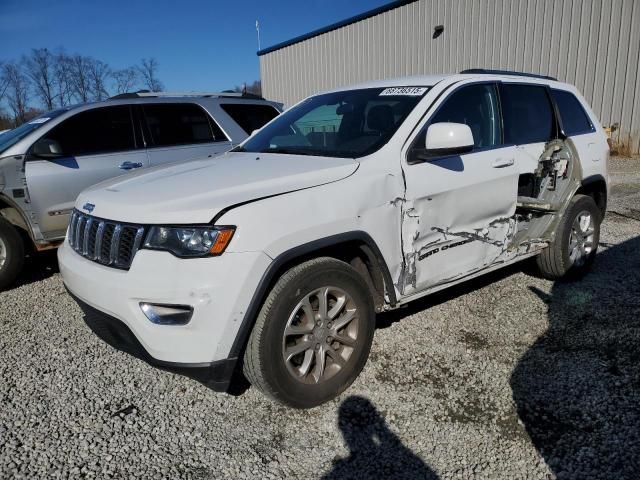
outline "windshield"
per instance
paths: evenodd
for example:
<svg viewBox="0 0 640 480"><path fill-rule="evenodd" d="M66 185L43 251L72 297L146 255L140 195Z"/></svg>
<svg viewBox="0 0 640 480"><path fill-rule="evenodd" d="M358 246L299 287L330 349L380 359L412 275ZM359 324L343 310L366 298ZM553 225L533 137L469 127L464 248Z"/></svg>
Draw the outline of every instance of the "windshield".
<svg viewBox="0 0 640 480"><path fill-rule="evenodd" d="M0 154L21 140L35 130L41 127L54 118L69 110L67 109L60 109L45 113L25 123L14 129L1 134L0 135Z"/></svg>
<svg viewBox="0 0 640 480"><path fill-rule="evenodd" d="M428 87L394 87L390 88L372 88L337 92L319 95L310 98L282 114L235 150L259 153L281 153L352 158L357 158L373 153L387 143L408 115L426 93Z"/></svg>

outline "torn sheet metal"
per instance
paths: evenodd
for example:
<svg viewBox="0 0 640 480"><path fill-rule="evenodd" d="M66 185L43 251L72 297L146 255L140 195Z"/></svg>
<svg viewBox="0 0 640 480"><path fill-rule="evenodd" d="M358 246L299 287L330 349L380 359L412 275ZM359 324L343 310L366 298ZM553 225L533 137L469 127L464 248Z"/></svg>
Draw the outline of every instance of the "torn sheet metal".
<svg viewBox="0 0 640 480"><path fill-rule="evenodd" d="M404 263L396 284L399 291L409 294L467 276L496 264L510 262L522 255L529 255L544 248L553 240L559 221L580 184L582 174L575 147L570 140L553 140L547 144L539 157L538 164L532 172L522 172L533 176L534 184L531 197L518 197L518 176L497 175L495 180L481 171L472 172L472 162L464 163L465 174L478 176L480 180L453 178L458 184L444 187L430 195L417 196L414 201L402 201L402 240ZM433 168L433 178L447 178L448 174Z"/></svg>
<svg viewBox="0 0 640 480"><path fill-rule="evenodd" d="M404 267L397 283L397 289L405 293L424 288L438 283L458 272L474 271L499 261L508 251L508 247L516 231L517 223L515 217L499 217L490 221L483 227L464 230L456 230L446 226L435 226L427 227L430 235L422 235L420 220L422 216L416 208L405 203L403 213L403 237Z"/></svg>
<svg viewBox="0 0 640 480"><path fill-rule="evenodd" d="M526 245L530 249L532 244L539 243L547 244L553 240L560 221L571 200L581 185L582 169L577 150L572 140L552 140L547 144L543 153L540 158L538 167L534 173L537 183L537 187L533 197L518 198L518 207L521 220L519 229L514 240L515 247L522 251Z"/></svg>
<svg viewBox="0 0 640 480"><path fill-rule="evenodd" d="M402 238L405 267L402 276L397 280L406 295L425 289L441 280L482 266L494 261L507 247L515 229L515 214L519 172L516 166L516 147L506 146L500 149L479 151L457 157L448 157L414 166L405 173L406 191L402 214Z"/></svg>

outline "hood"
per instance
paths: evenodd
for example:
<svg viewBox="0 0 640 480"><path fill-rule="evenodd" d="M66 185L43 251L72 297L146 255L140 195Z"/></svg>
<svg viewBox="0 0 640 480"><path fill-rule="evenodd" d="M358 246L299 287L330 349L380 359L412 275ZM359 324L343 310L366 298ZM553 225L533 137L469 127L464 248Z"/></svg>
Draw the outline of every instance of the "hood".
<svg viewBox="0 0 640 480"><path fill-rule="evenodd" d="M95 205L92 215L107 219L140 224L175 224L208 223L225 208L257 199L308 188L340 180L354 173L358 167L358 162L352 159L279 154L266 154L230 152L220 156L143 170L106 181L89 188L80 194L76 203L78 210L87 203Z"/></svg>

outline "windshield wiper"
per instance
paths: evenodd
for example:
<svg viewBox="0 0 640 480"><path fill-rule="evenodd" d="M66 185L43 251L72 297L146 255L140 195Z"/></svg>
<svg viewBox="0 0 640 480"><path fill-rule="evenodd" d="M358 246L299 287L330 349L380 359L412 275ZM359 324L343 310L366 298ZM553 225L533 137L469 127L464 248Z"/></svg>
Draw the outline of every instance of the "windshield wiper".
<svg viewBox="0 0 640 480"><path fill-rule="evenodd" d="M311 156L329 157L348 158L352 158L354 159L358 157L358 152L349 150L342 151L338 150L327 150L315 148L304 148L298 149L283 147L275 147L277 148L272 148L261 150L257 153L265 153L288 154Z"/></svg>
<svg viewBox="0 0 640 480"><path fill-rule="evenodd" d="M307 155L313 155L314 153L308 150L304 150L292 148L282 147L278 147L274 148L270 148L264 149L259 151L259 153L269 153L284 154Z"/></svg>

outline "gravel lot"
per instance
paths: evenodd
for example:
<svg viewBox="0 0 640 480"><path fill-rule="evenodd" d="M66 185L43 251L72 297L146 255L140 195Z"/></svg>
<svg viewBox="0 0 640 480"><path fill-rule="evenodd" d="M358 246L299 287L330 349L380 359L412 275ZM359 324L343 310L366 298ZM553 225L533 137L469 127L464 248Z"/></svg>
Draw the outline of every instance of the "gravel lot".
<svg viewBox="0 0 640 480"><path fill-rule="evenodd" d="M64 291L53 254L33 258L18 286L0 294L0 478L31 478L80 476L166 478L510 478L639 478L640 470L640 160L614 159L611 164L613 194L601 238L601 250L593 272L577 283L553 283L526 274L527 265L498 272L380 317L370 361L357 382L336 401L309 411L295 411L275 405L251 389L236 397L212 392L196 382L152 368L103 344L86 328L80 311Z"/></svg>

